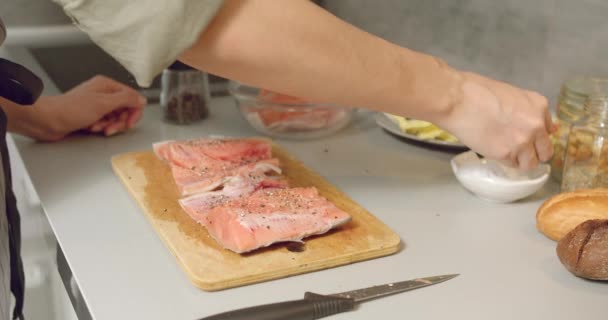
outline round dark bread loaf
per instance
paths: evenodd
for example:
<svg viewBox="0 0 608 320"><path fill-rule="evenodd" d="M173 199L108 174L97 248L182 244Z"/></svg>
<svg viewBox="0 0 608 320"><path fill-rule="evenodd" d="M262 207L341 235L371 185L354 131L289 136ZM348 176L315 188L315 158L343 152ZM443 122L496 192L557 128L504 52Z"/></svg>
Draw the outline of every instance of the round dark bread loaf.
<svg viewBox="0 0 608 320"><path fill-rule="evenodd" d="M584 278L595 280L608 280L608 220L600 219L596 220L588 220L580 224L561 239L559 240L556 251L559 258L563 265L571 272L577 276Z"/></svg>

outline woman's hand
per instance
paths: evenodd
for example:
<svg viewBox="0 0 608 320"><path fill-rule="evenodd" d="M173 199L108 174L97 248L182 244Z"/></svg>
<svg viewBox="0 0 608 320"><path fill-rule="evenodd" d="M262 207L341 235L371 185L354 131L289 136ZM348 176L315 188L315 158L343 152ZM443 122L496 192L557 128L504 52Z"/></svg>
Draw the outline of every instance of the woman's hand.
<svg viewBox="0 0 608 320"><path fill-rule="evenodd" d="M498 160L510 166L522 169L532 169L541 161L548 161L554 152L549 135L556 130L549 112L547 99L538 93L517 88L510 85L471 73L463 73L461 84L461 94L439 125L452 133L473 150L489 158Z"/></svg>
<svg viewBox="0 0 608 320"><path fill-rule="evenodd" d="M102 133L107 136L126 131L134 126L137 121L141 118L146 99L135 90L129 87L104 76L96 76L61 95L41 97L32 107L22 107L26 108L32 108L31 116L34 120L27 135L42 141L54 141L59 140L73 132L81 130L94 133Z"/></svg>

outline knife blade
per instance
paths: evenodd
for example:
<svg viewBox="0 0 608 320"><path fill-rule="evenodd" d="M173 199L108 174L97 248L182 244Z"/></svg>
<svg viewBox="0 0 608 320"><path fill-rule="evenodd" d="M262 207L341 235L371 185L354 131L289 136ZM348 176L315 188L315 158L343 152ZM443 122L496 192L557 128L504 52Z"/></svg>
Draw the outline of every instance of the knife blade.
<svg viewBox="0 0 608 320"><path fill-rule="evenodd" d="M353 310L357 304L363 302L436 284L446 281L458 276L458 274L446 275L427 277L392 283L327 295L323 295L310 292L305 293L304 299L281 302L250 307L226 312L199 319L200 320L311 320L318 319L335 314Z"/></svg>

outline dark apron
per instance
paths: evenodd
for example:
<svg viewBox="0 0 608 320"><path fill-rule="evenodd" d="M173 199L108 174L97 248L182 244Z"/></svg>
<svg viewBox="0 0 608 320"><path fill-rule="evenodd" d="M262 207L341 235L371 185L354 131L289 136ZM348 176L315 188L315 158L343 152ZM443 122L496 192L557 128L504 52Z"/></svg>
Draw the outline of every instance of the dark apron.
<svg viewBox="0 0 608 320"><path fill-rule="evenodd" d="M11 290L10 281L11 277L10 268L10 247L9 234L8 219L5 206L0 206L0 320L5 320L10 318L10 288ZM5 182L3 169L0 172L0 203L6 203L5 198Z"/></svg>
<svg viewBox="0 0 608 320"><path fill-rule="evenodd" d="M0 105L0 157L2 164L2 168L0 180L0 292L0 320L5 320L10 313L10 298L7 285L10 281L10 290L15 298L15 307L12 314L12 319L23 319L23 308L25 288L23 266L21 258L21 240L20 217L17 209L16 200L12 188L11 172L8 151L6 141L7 118ZM39 79L25 68L4 59L0 59L0 96L22 105L29 105L35 102L41 93L43 86Z"/></svg>
<svg viewBox="0 0 608 320"><path fill-rule="evenodd" d="M5 205L0 208L0 213L4 223L8 223L0 231L0 244L1 248L0 251L8 249L9 259L6 259L6 252L0 252L5 257L0 257L0 260L9 260L10 264L0 266L3 272L2 281L7 283L10 276L10 290L15 298L15 306L12 317L14 319L23 319L24 281L24 275L20 252L21 243L20 224L20 218L16 204L16 199L13 193L9 159L5 136L6 132L7 119L0 106L0 152L2 163L2 174L4 179L0 184L0 194L0 206L3 202ZM4 314L0 315L0 319L5 319L9 307L10 309L10 296L2 297L4 301L0 302L2 306ZM8 288L3 287L4 293L6 293ZM0 261L0 264L8 262L6 261ZM8 236L8 243L1 244L7 240Z"/></svg>

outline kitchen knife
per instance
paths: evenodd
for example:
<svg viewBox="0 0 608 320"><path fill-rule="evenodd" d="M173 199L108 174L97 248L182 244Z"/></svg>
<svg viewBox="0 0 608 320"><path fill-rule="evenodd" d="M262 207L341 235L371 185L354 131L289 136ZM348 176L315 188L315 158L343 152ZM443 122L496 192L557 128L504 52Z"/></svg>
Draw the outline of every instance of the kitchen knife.
<svg viewBox="0 0 608 320"><path fill-rule="evenodd" d="M385 284L362 289L327 295L322 295L309 292L305 293L304 299L276 303L250 307L218 314L203 318L198 320L310 320L317 319L339 313L353 310L358 303L390 295L424 287L446 281L458 276L458 274L447 275L428 277L393 283Z"/></svg>

